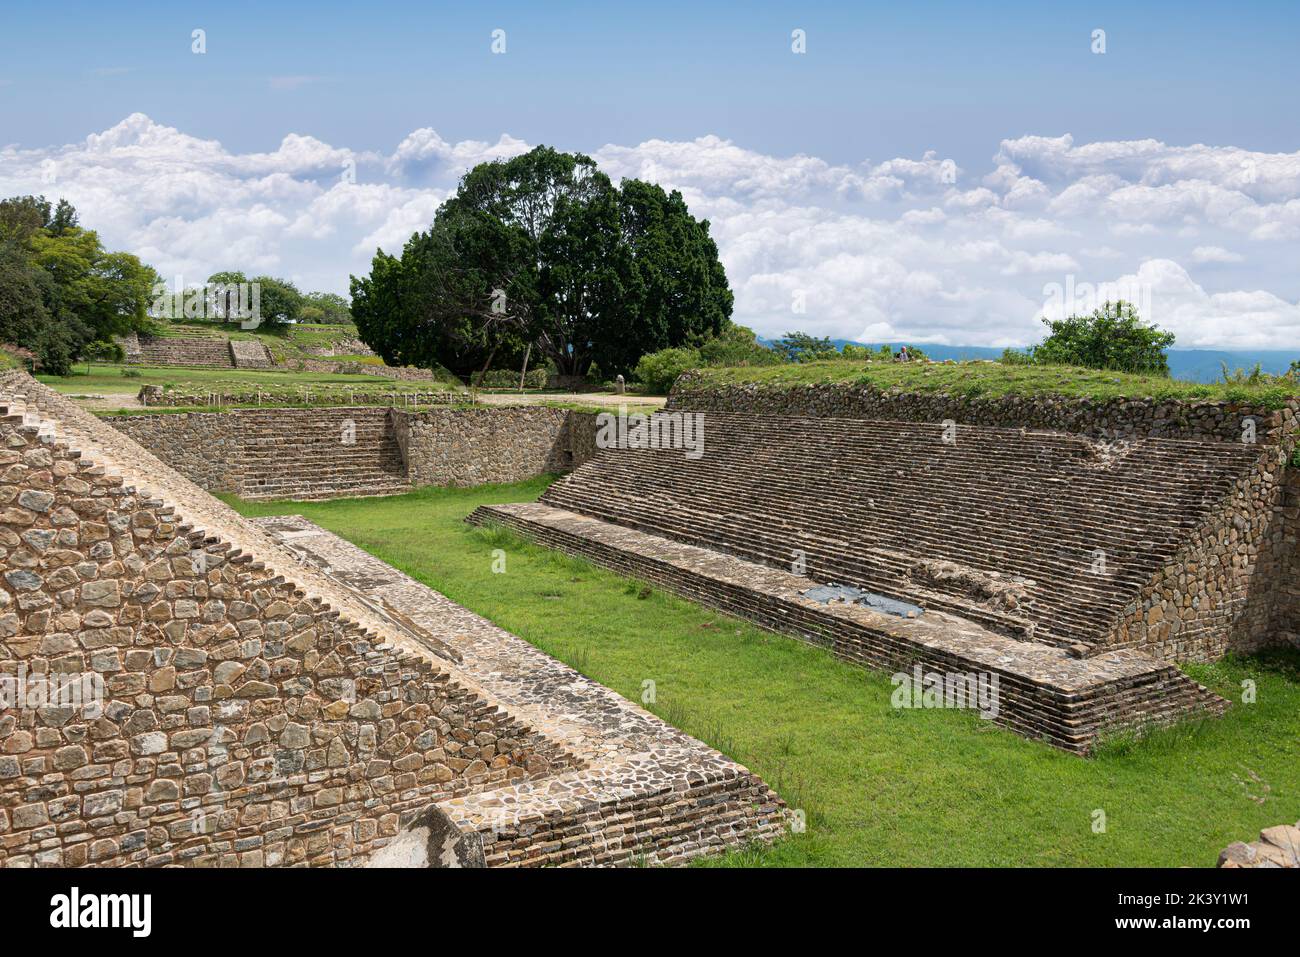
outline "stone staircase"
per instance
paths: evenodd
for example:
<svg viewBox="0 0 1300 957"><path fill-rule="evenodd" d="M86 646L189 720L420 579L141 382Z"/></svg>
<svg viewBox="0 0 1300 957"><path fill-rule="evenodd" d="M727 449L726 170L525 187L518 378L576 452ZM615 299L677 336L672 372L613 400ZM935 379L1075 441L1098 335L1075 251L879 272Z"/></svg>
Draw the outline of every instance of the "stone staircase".
<svg viewBox="0 0 1300 957"><path fill-rule="evenodd" d="M233 368L234 364L229 341L223 337L213 336L180 337L140 335L138 337L139 351L129 360L136 364L151 366L181 366L203 368Z"/></svg>
<svg viewBox="0 0 1300 957"><path fill-rule="evenodd" d="M238 410L239 430L231 462L237 472L245 476L237 493L244 499L290 498L305 501L333 498L400 494L410 490L402 453L398 446L387 408L343 407L339 408Z"/></svg>
<svg viewBox="0 0 1300 957"><path fill-rule="evenodd" d="M998 680L998 712L991 720L1020 734L1078 754L1088 754L1103 733L1172 723L1188 717L1222 714L1228 703L1178 670L1174 665L1131 650L1106 651L1082 659L1049 644L1012 638L944 612L929 611L916 619L899 618L851 604L821 604L802 595L817 583L812 578L537 503L480 506L467 520L473 525L498 524L542 544L667 589L689 599L827 648L840 659L866 667L908 673L915 667L946 675L995 675Z"/></svg>
<svg viewBox="0 0 1300 957"><path fill-rule="evenodd" d="M696 460L670 449L607 451L550 488L541 501L554 507L784 569L801 557L810 578L853 585L958 615L998 632L1086 652L1129 601L1257 461L1257 448L1225 442L1149 439L1110 444L1063 433L960 426L954 443L944 443L942 426L884 421L753 416L705 413L705 453Z"/></svg>

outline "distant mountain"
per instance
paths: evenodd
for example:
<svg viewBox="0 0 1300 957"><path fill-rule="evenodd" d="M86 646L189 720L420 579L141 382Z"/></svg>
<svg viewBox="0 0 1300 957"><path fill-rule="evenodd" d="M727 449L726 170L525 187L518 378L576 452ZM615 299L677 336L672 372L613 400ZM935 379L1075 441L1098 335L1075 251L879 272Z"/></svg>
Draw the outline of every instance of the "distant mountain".
<svg viewBox="0 0 1300 957"><path fill-rule="evenodd" d="M1217 350L1171 349L1166 353L1173 378L1197 382L1215 382L1220 380L1224 362L1231 371L1239 368L1250 371L1258 362L1265 373L1280 374L1286 372L1292 361L1300 359L1300 350ZM971 346L952 346L921 343L914 343L932 359L941 360L998 359L1004 351L1000 348ZM837 349L854 340L831 339ZM771 348L773 341L760 336L757 341ZM881 343L856 343L877 350ZM903 340L891 344L896 350Z"/></svg>

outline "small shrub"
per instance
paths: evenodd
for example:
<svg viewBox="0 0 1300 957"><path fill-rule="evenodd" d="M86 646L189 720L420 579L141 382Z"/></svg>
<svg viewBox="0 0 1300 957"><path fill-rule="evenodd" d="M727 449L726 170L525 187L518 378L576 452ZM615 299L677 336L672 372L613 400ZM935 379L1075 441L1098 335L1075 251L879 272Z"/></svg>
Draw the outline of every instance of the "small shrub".
<svg viewBox="0 0 1300 957"><path fill-rule="evenodd" d="M700 354L695 349L669 348L642 356L636 367L635 376L649 393L666 394L680 375L689 370L701 366Z"/></svg>
<svg viewBox="0 0 1300 957"><path fill-rule="evenodd" d="M142 374L141 370L127 367L122 368L120 373L122 377L129 378L140 378Z"/></svg>

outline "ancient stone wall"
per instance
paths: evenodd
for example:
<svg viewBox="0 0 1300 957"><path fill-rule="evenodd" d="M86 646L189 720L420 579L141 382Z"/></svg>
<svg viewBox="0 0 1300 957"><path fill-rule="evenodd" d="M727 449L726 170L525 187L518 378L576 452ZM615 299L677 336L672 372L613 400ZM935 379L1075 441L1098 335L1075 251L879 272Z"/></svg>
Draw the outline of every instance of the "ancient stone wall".
<svg viewBox="0 0 1300 957"><path fill-rule="evenodd" d="M118 431L140 443L192 481L208 491L233 493L239 490L242 471L236 459L240 444L241 435L235 422L226 415L203 413L177 413L105 417L105 421Z"/></svg>
<svg viewBox="0 0 1300 957"><path fill-rule="evenodd" d="M568 471L586 459L576 460L577 454L587 454L594 445L594 416L579 416L577 423L569 410L537 406L524 406L486 409L424 411L399 414L394 418L398 442L403 451L409 480L414 485L463 486L520 481L547 473Z"/></svg>
<svg viewBox="0 0 1300 957"><path fill-rule="evenodd" d="M1300 405L1293 403L1282 411L1247 404L1218 401L1155 400L1142 398L1098 401L1061 396L1012 396L975 398L943 394L911 393L849 383L772 386L760 384L704 385L696 373L687 373L676 381L668 399L667 409L816 417L836 417L936 423L949 419L961 424L1061 431L1108 439L1153 437L1242 441L1247 419L1254 420L1255 441L1276 441L1285 410L1294 415Z"/></svg>
<svg viewBox="0 0 1300 957"><path fill-rule="evenodd" d="M595 454L596 415L549 407L524 406L420 411L342 407L307 409L245 409L226 412L112 416L105 421L148 448L203 488L255 497L312 497L388 493L411 486L434 485L460 486L525 480L545 473L570 471Z"/></svg>
<svg viewBox="0 0 1300 957"><path fill-rule="evenodd" d="M259 340L240 340L230 339L229 348L233 365L237 368L268 369L274 367L274 361L267 347Z"/></svg>
<svg viewBox="0 0 1300 957"><path fill-rule="evenodd" d="M512 865L681 861L779 835L785 823L784 804L750 772L344 542L338 545L355 558L313 561L327 535L300 522L277 520L274 536L202 491L140 446L22 373L0 373L0 866L263 866L368 864L429 819L439 819L452 843L496 846L480 863ZM52 700L42 679L52 674L84 694L72 700ZM429 864L447 863L442 845L424 855ZM300 544L303 534L317 538L316 552Z"/></svg>
<svg viewBox="0 0 1300 957"><path fill-rule="evenodd" d="M1295 439L1287 437L1281 446L1264 446L1258 463L1189 536L1177 553L1167 560L1125 610L1099 644L1099 648L1134 647L1154 656L1172 660L1215 660L1229 650L1244 653L1287 641L1294 628L1294 601L1298 523L1295 509L1286 507L1288 489L1296 486L1295 470L1286 465ZM1288 436L1296 426L1288 411Z"/></svg>
<svg viewBox="0 0 1300 957"><path fill-rule="evenodd" d="M149 492L130 485L11 410L0 423L3 508L0 512L0 553L5 571L0 589L0 665L9 697L0 713L0 865L341 864L381 846L397 834L400 818L433 801L568 766L571 757L424 656L407 651L245 553L211 528L204 532ZM68 676L97 692L68 707L33 697L34 675ZM21 676L26 698L14 697Z"/></svg>

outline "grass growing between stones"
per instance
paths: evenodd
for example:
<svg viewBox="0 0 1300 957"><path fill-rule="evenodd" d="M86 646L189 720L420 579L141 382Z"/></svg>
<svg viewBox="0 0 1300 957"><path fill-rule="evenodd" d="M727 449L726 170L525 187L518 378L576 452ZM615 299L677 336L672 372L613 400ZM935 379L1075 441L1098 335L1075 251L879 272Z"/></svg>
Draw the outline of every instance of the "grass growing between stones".
<svg viewBox="0 0 1300 957"><path fill-rule="evenodd" d="M1084 397L1096 400L1135 398L1242 401L1278 409L1298 392L1295 384L1276 380L1255 385L1244 383L1198 383L1170 378L1064 366L1024 366L985 361L945 363L904 363L833 360L768 366L714 368L701 370L680 387L684 393L717 385L752 384L774 388L833 383L921 393L941 393L969 397L998 397L1007 395Z"/></svg>
<svg viewBox="0 0 1300 957"><path fill-rule="evenodd" d="M500 529L472 529L462 521L478 505L535 499L548 482L540 480L514 485L459 489L424 489L401 497L309 503L229 501L247 515L303 514L638 703L646 680L655 681L655 713L757 771L807 818L807 829L768 850L736 852L713 865L779 866L836 865L1213 866L1220 849L1235 840L1252 840L1261 828L1300 819L1300 655L1288 652L1188 668L1193 676L1236 703L1226 717L1157 732L1142 740L1110 738L1093 759L1080 759L1004 731L968 712L892 709L890 677L841 663L820 649L771 633L566 556L533 546ZM493 548L507 553L505 574L491 573ZM1239 704L1246 679L1256 682L1256 704ZM1093 831L1103 812L1105 831Z"/></svg>

